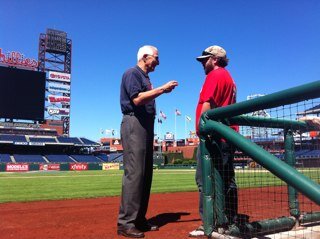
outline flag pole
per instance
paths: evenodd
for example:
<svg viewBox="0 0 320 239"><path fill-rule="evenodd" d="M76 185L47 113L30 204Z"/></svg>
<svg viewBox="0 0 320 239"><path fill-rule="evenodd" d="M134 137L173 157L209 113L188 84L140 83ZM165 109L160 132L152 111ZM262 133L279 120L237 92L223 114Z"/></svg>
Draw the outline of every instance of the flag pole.
<svg viewBox="0 0 320 239"><path fill-rule="evenodd" d="M159 116L157 119L157 138L159 138Z"/></svg>
<svg viewBox="0 0 320 239"><path fill-rule="evenodd" d="M158 137L159 141L158 139L159 143L159 148L160 146L159 150L160 148L160 155L162 155L162 142L160 136L161 138L161 126L159 121L159 136Z"/></svg>
<svg viewBox="0 0 320 239"><path fill-rule="evenodd" d="M160 141L159 131L160 125L160 120L159 122L160 116L160 109L159 112L157 120L157 133L158 145Z"/></svg>
<svg viewBox="0 0 320 239"><path fill-rule="evenodd" d="M176 115L177 117L176 111L174 112L175 116L175 132L174 143L174 147L178 146L177 145L177 140L176 142L177 138L176 125Z"/></svg>
<svg viewBox="0 0 320 239"><path fill-rule="evenodd" d="M104 134L105 131L101 128L100 129L100 133L98 137L98 141L101 141L101 138L103 138Z"/></svg>
<svg viewBox="0 0 320 239"><path fill-rule="evenodd" d="M187 130L187 128L186 130L187 126L187 121L186 123L187 119L185 114L185 146L187 143L187 132L186 134Z"/></svg>

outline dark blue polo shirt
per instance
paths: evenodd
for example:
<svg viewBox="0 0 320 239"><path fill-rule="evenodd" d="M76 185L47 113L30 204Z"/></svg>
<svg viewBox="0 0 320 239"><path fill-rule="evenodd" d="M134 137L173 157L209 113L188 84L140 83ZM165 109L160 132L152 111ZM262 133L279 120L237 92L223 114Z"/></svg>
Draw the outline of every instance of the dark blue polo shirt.
<svg viewBox="0 0 320 239"><path fill-rule="evenodd" d="M120 100L121 110L123 114L128 114L133 113L137 116L155 116L156 112L155 105L155 100L153 100L144 105L139 106L135 106L132 100L141 92L145 92L152 89L152 85L148 76L140 67L136 66L129 69L123 74L120 91Z"/></svg>

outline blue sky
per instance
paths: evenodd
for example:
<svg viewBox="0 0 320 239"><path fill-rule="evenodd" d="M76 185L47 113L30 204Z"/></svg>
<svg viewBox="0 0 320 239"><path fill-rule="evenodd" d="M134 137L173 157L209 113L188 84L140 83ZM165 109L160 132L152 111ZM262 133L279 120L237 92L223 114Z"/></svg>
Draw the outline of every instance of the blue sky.
<svg viewBox="0 0 320 239"><path fill-rule="evenodd" d="M316 0L237 0L222 1L210 0L164 0L160 1L130 0L105 1L101 0L64 1L16 0L0 0L0 46L5 52L18 51L28 57L37 59L39 35L49 28L65 31L73 43L72 53L71 122L70 135L96 140L101 137L100 129L115 129L118 134L122 115L119 106L119 90L122 74L128 68L136 64L136 54L139 47L148 43L159 48L160 65L150 76L154 87L159 86L170 80L178 80L179 86L172 93L160 96L157 100L157 108L167 114L167 119L161 126L161 135L168 131L174 132L175 128L174 113L176 108L182 113L182 117L177 117L177 136L182 139L185 134L185 126L184 115L192 117L192 122L187 125L187 130L194 130L194 113L199 93L205 76L202 67L195 59L209 45L219 45L225 48L230 62L228 68L238 86L238 101L245 101L248 94L267 94L313 81L320 80L319 58L320 54L320 1Z"/></svg>

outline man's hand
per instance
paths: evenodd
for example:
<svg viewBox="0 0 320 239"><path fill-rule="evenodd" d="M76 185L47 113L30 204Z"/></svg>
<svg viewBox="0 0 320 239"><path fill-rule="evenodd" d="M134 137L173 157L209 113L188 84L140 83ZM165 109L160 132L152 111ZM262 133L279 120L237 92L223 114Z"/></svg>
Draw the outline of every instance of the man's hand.
<svg viewBox="0 0 320 239"><path fill-rule="evenodd" d="M161 87L163 89L164 93L168 93L172 91L177 85L178 87L178 82L173 80L174 81L170 81L165 84Z"/></svg>
<svg viewBox="0 0 320 239"><path fill-rule="evenodd" d="M148 91L142 92L139 93L136 97L132 99L134 104L137 106L146 104L147 103L164 93L168 93L172 91L178 84L178 82L176 81L170 81L168 82L162 86Z"/></svg>

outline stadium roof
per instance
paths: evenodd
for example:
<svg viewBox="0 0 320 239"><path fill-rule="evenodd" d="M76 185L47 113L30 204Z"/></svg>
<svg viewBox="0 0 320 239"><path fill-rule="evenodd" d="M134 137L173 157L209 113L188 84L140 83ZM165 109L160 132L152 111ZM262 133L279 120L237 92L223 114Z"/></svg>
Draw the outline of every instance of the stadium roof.
<svg viewBox="0 0 320 239"><path fill-rule="evenodd" d="M319 114L320 112L320 104L318 105L313 107L306 110L302 112L298 112L297 115L301 115L314 114Z"/></svg>

